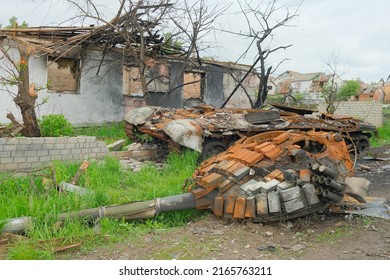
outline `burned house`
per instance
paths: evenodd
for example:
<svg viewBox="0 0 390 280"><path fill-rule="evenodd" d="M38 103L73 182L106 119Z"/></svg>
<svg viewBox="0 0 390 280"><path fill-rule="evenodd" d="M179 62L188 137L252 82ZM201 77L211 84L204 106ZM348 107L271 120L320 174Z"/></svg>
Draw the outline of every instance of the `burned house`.
<svg viewBox="0 0 390 280"><path fill-rule="evenodd" d="M242 77L246 74L250 67L246 65L240 65L228 62L204 61L200 64L188 66L184 71L180 71L184 64L179 60L169 57L165 57L158 59L148 59L147 64L146 79L148 84L147 87L149 98L149 105L169 107L174 108L189 107L201 104L208 104L216 107L220 107L238 83L241 85L236 93L229 101L226 107L237 107L250 108L249 96L253 101L259 83L259 79L256 72L252 72L241 82ZM144 95L142 92L142 83L138 67L125 67L123 73L123 92L126 112L133 108L146 105Z"/></svg>
<svg viewBox="0 0 390 280"><path fill-rule="evenodd" d="M126 45L125 39L119 36L110 25L97 27L32 27L21 29L0 29L2 67L0 67L0 76L8 76L8 67L4 52L18 61L18 46L23 45L30 49L32 53L29 63L30 81L38 96L36 109L38 117L49 114L62 114L72 123L76 124L121 121L128 110L147 104L174 107L190 106L194 104L205 103L219 107L238 82L241 86L227 106L250 107L248 96L254 97L258 82L257 74L253 72L241 83L241 79L250 67L249 66L196 59L187 56L184 50L173 50L171 46L164 45L163 38L156 33L151 34L130 50ZM14 103L12 93L17 93L17 87L11 85L7 89L11 94L0 94L0 123L8 122L5 112L10 112L19 118L19 111ZM133 55L141 45L147 50L141 55ZM133 35L130 31L127 36L137 39L137 31Z"/></svg>

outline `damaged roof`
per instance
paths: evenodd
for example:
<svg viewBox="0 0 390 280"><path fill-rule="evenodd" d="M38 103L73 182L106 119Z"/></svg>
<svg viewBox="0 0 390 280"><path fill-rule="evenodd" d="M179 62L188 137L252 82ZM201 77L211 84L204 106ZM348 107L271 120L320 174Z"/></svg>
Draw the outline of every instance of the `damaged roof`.
<svg viewBox="0 0 390 280"><path fill-rule="evenodd" d="M161 54L180 55L185 53L182 49L166 43L164 38L156 28L159 24L158 22L145 20L142 18L149 6L138 7L136 14L132 11L117 16L105 25L95 26L73 26L69 27L55 26L46 26L22 28L4 28L0 29L0 40L7 38L12 39L19 43L23 43L35 46L38 52L51 55L60 56L65 56L76 49L93 46L97 46L103 48L104 50L111 49L131 50L133 48L140 48L142 43L147 53L154 54ZM140 37L140 31L143 33ZM160 4L163 5L171 5L169 4Z"/></svg>

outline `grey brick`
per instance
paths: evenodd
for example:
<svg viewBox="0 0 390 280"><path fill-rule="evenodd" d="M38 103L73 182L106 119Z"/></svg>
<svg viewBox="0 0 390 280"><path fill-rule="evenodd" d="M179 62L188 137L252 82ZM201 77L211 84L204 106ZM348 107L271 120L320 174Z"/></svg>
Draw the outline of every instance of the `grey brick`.
<svg viewBox="0 0 390 280"><path fill-rule="evenodd" d="M85 143L87 141L86 137L82 136L78 136L77 139L78 137L78 142L81 143Z"/></svg>
<svg viewBox="0 0 390 280"><path fill-rule="evenodd" d="M62 160L62 155L58 154L54 155L52 155L50 156L51 160Z"/></svg>
<svg viewBox="0 0 390 280"><path fill-rule="evenodd" d="M72 160L73 158L74 157L70 154L65 154L67 155L62 155L62 159L65 160Z"/></svg>
<svg viewBox="0 0 390 280"><path fill-rule="evenodd" d="M27 163L25 162L23 163L19 163L18 168L19 169L25 170L30 169L31 169L31 163Z"/></svg>
<svg viewBox="0 0 390 280"><path fill-rule="evenodd" d="M26 157L14 157L14 163L21 163L26 162L27 158L26 160Z"/></svg>
<svg viewBox="0 0 390 280"><path fill-rule="evenodd" d="M11 153L11 157L18 157L25 156L25 152L27 151L21 150L15 150L17 151L12 151Z"/></svg>
<svg viewBox="0 0 390 280"><path fill-rule="evenodd" d="M32 164L31 162L31 167L34 168L38 168L43 166L48 165L47 162L33 162Z"/></svg>
<svg viewBox="0 0 390 280"><path fill-rule="evenodd" d="M269 212L272 213L277 213L281 212L281 204L279 198L279 193L277 192L272 192L268 194L268 202Z"/></svg>
<svg viewBox="0 0 390 280"><path fill-rule="evenodd" d="M32 144L29 146L29 150L42 150L42 144Z"/></svg>
<svg viewBox="0 0 390 280"><path fill-rule="evenodd" d="M27 157L26 161L30 163L34 162L38 162L39 161L39 157L37 156L29 156L31 157Z"/></svg>
<svg viewBox="0 0 390 280"><path fill-rule="evenodd" d="M20 143L23 144L28 145L33 144L34 138L20 138Z"/></svg>
<svg viewBox="0 0 390 280"><path fill-rule="evenodd" d="M75 143L67 143L69 144L65 144L65 148L68 149L73 149L77 146L76 145Z"/></svg>
<svg viewBox="0 0 390 280"><path fill-rule="evenodd" d="M37 152L37 156L44 156L48 155L48 150L38 150Z"/></svg>
<svg viewBox="0 0 390 280"><path fill-rule="evenodd" d="M57 143L57 138L53 137L45 137L44 139L44 143L47 144L53 144Z"/></svg>
<svg viewBox="0 0 390 280"><path fill-rule="evenodd" d="M60 152L61 155L66 155L71 154L71 150L69 149L61 149Z"/></svg>
<svg viewBox="0 0 390 280"><path fill-rule="evenodd" d="M286 203L285 201L284 205L287 213L290 213L298 210L303 208L304 206L304 204L301 197L288 201Z"/></svg>
<svg viewBox="0 0 390 280"><path fill-rule="evenodd" d="M5 144L7 145L3 145L3 151L15 151L16 149L16 145Z"/></svg>
<svg viewBox="0 0 390 280"><path fill-rule="evenodd" d="M68 139L68 143L78 143L78 141L77 137L71 137Z"/></svg>
<svg viewBox="0 0 390 280"><path fill-rule="evenodd" d="M285 189L287 190L280 191L281 196L284 202L292 200L297 198L301 196L300 189L299 187L292 187L294 188Z"/></svg>
<svg viewBox="0 0 390 280"><path fill-rule="evenodd" d="M9 163L13 163L13 160L15 160L11 157L7 157L5 158L0 158L0 163L8 164Z"/></svg>
<svg viewBox="0 0 390 280"><path fill-rule="evenodd" d="M90 143L96 142L96 137L92 136L90 137L86 137L87 142Z"/></svg>
<svg viewBox="0 0 390 280"><path fill-rule="evenodd" d="M31 150L33 151L28 150L30 151L25 151L25 155L26 157L35 156L37 155L37 151L35 151Z"/></svg>
<svg viewBox="0 0 390 280"><path fill-rule="evenodd" d="M53 150L49 150L49 155L59 155L60 154L60 150L55 149L57 150L51 149Z"/></svg>
<svg viewBox="0 0 390 280"><path fill-rule="evenodd" d="M0 158L5 157L10 157L11 156L11 152L9 151L5 152L0 152Z"/></svg>
<svg viewBox="0 0 390 280"><path fill-rule="evenodd" d="M41 156L40 158L39 156L39 161L42 162L47 162L51 161L51 157L49 156Z"/></svg>
<svg viewBox="0 0 390 280"><path fill-rule="evenodd" d="M95 148L97 147L97 143L96 142L92 142L86 145L89 145L86 147Z"/></svg>
<svg viewBox="0 0 390 280"><path fill-rule="evenodd" d="M56 143L57 144L67 144L69 139L69 137L58 137Z"/></svg>
<svg viewBox="0 0 390 280"><path fill-rule="evenodd" d="M18 168L18 164L14 163L8 163L10 164L6 164L5 167L6 170L17 170Z"/></svg>
<svg viewBox="0 0 390 280"><path fill-rule="evenodd" d="M82 149L78 148L74 148L76 149L72 149L71 152L73 154L81 154L83 152Z"/></svg>
<svg viewBox="0 0 390 280"><path fill-rule="evenodd" d="M32 144L43 144L45 142L45 138L43 137L39 138L32 138Z"/></svg>
<svg viewBox="0 0 390 280"><path fill-rule="evenodd" d="M65 144L63 143L56 143L53 148L56 149L65 149Z"/></svg>
<svg viewBox="0 0 390 280"><path fill-rule="evenodd" d="M0 144L1 146L6 144L6 138L0 138Z"/></svg>
<svg viewBox="0 0 390 280"><path fill-rule="evenodd" d="M16 148L18 150L29 150L29 145L25 144L18 144Z"/></svg>
<svg viewBox="0 0 390 280"><path fill-rule="evenodd" d="M50 150L54 148L54 144L42 144L42 150Z"/></svg>

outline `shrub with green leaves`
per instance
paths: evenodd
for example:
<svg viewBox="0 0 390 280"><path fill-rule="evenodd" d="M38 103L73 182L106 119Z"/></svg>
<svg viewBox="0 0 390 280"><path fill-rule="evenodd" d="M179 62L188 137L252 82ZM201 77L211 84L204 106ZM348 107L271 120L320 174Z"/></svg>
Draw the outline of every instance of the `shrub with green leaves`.
<svg viewBox="0 0 390 280"><path fill-rule="evenodd" d="M61 114L50 114L45 116L43 116L40 120L39 118L39 123L41 131L41 135L44 137L53 137L68 136L72 136L73 134L73 127L67 119Z"/></svg>

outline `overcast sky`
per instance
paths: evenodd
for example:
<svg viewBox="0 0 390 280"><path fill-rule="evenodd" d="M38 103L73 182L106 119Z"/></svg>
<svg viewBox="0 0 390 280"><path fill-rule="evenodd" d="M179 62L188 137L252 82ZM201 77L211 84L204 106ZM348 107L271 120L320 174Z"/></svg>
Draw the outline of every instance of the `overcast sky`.
<svg viewBox="0 0 390 280"><path fill-rule="evenodd" d="M367 1L359 0L304 0L300 10L300 16L293 22L294 26L278 29L271 46L276 46L294 44L287 51L281 50L273 54L269 61L270 64L275 65L284 58L291 59L282 64L275 74L279 74L286 70L292 70L304 73L322 71L326 72L327 68L324 62L328 60L336 53L339 58L337 69L344 79L360 78L366 82L377 81L382 78L386 80L390 73L390 48L389 23L390 0ZM12 16L16 16L19 22L26 21L30 26L55 25L67 19L71 18L74 12L64 0L0 0L0 24L6 25ZM215 57L222 61L235 61L245 51L248 42L237 36L225 34L217 34L219 48L211 48L204 55ZM243 18L232 12L239 9L234 1L230 1L232 5L228 15L220 19L220 25L233 31L247 31L247 25ZM105 12L107 17L114 13L117 6L118 0L98 0L106 3L112 9ZM256 54L255 45L240 63L251 64ZM300 0L281 0L278 2L290 5L296 5ZM208 0L214 4L218 0ZM213 41L214 37L210 36L208 40ZM251 1L255 3L261 1Z"/></svg>

